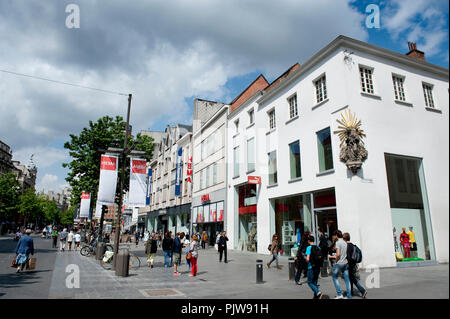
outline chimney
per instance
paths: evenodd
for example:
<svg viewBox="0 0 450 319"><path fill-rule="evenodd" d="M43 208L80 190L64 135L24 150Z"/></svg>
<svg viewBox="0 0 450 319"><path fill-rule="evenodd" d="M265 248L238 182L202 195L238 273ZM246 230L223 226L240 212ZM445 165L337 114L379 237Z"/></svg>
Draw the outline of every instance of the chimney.
<svg viewBox="0 0 450 319"><path fill-rule="evenodd" d="M416 43L412 42L408 42L408 46L410 51L405 55L424 61L425 61L425 56L424 52L417 50L416 45Z"/></svg>

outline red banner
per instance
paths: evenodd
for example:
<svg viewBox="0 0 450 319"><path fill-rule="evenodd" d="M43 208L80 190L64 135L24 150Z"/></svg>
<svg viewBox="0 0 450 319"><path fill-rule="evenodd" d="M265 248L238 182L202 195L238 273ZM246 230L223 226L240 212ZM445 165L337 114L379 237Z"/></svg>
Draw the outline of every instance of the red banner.
<svg viewBox="0 0 450 319"><path fill-rule="evenodd" d="M134 159L132 162L132 173L142 174L146 174L146 161L142 160L138 160Z"/></svg>
<svg viewBox="0 0 450 319"><path fill-rule="evenodd" d="M116 164L117 158L115 157L106 156L102 156L101 159L101 170L110 170L115 171L117 166Z"/></svg>

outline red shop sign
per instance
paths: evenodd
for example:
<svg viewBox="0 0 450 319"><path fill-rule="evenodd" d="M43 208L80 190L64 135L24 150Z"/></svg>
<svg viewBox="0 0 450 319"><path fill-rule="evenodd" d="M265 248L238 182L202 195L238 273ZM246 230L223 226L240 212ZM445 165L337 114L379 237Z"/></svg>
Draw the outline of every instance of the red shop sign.
<svg viewBox="0 0 450 319"><path fill-rule="evenodd" d="M248 176L248 184L261 184L261 177L259 176Z"/></svg>
<svg viewBox="0 0 450 319"><path fill-rule="evenodd" d="M205 194L207 195L202 195L201 197L201 201L204 202L206 202L210 200L210 198L209 194Z"/></svg>

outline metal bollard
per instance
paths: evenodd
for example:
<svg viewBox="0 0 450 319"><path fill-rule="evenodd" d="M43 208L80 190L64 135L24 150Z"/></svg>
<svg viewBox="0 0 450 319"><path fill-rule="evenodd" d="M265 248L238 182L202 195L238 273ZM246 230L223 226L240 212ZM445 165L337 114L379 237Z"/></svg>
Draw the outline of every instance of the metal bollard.
<svg viewBox="0 0 450 319"><path fill-rule="evenodd" d="M295 276L295 259L293 258L289 258L289 281L294 280Z"/></svg>
<svg viewBox="0 0 450 319"><path fill-rule="evenodd" d="M104 254L106 250L106 246L105 243L101 242L100 241L97 245L96 254L96 258L97 260L101 260L102 259Z"/></svg>
<svg viewBox="0 0 450 319"><path fill-rule="evenodd" d="M256 260L256 284L263 283L263 260Z"/></svg>

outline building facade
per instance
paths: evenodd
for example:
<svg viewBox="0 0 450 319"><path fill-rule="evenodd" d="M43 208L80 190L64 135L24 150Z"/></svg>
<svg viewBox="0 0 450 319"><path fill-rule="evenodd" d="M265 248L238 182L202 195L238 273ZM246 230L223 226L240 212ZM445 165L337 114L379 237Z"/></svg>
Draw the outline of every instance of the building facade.
<svg viewBox="0 0 450 319"><path fill-rule="evenodd" d="M244 102L228 116L228 125L230 132L238 125L238 132L228 134L227 156L229 160L226 225L230 248L268 254L267 248L274 233L280 235L282 255L295 256L299 235L309 230L317 237L319 227L330 235L337 229L351 233L351 240L359 246L364 254L363 267L373 264L382 267L397 266L396 252L404 253L398 238L403 228L415 237L416 249L411 256L426 262L448 262L448 199L449 183L448 158L449 152L448 69L425 62L414 47L407 55L397 53L343 36L339 36L302 65L295 65L269 86L252 91ZM349 139L341 141L337 133L346 119L355 125L358 119L364 133L357 142L362 142L368 154L355 168L355 162L342 162Z"/></svg>
<svg viewBox="0 0 450 319"><path fill-rule="evenodd" d="M0 174L5 174L13 172L16 170L12 162L12 152L9 145L1 141L0 142Z"/></svg>

